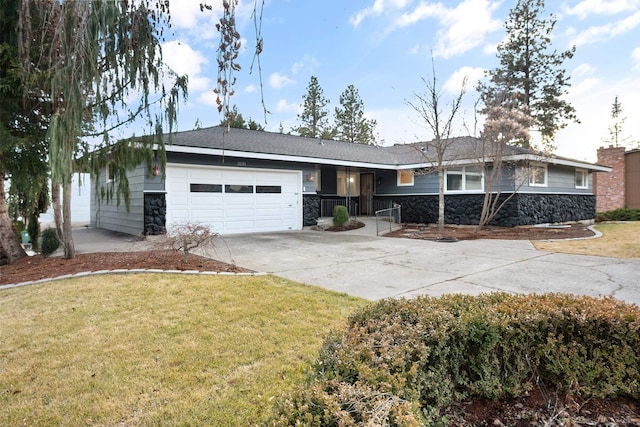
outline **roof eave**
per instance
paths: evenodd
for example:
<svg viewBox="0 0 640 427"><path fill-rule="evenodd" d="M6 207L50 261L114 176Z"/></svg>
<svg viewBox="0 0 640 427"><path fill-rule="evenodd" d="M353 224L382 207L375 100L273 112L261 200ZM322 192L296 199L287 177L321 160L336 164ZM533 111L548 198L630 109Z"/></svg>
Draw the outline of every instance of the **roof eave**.
<svg viewBox="0 0 640 427"><path fill-rule="evenodd" d="M395 170L399 168L395 165L389 164L382 164L363 162L312 157L253 152L207 148L172 145L167 145L165 148L167 152L194 154L213 155L237 158L268 160L275 160L293 162L343 166Z"/></svg>

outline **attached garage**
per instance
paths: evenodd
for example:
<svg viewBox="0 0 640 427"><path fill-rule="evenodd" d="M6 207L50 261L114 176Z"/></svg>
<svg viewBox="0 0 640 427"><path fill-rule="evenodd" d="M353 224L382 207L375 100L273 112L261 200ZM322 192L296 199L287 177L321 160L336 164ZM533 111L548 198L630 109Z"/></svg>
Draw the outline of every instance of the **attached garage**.
<svg viewBox="0 0 640 427"><path fill-rule="evenodd" d="M168 164L166 170L166 202L167 228L173 224L188 221L206 224L220 234L230 234L294 230L302 230L302 172L292 171L172 164Z"/></svg>

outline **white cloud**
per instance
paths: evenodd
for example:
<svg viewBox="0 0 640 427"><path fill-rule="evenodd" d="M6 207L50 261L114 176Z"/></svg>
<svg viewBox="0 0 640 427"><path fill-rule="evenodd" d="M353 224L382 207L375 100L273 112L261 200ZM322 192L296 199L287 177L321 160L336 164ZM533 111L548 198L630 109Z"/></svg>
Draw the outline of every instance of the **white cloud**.
<svg viewBox="0 0 640 427"><path fill-rule="evenodd" d="M578 16L580 19L584 19L591 15L611 15L636 10L640 5L640 0L583 0L573 7L563 7L566 14Z"/></svg>
<svg viewBox="0 0 640 427"><path fill-rule="evenodd" d="M413 11L402 14L395 22L394 26L402 28L411 25L428 18L434 18L438 20L441 28L437 33L437 41L433 56L446 58L464 53L482 43L486 34L502 28L502 22L491 16L497 9L500 3L487 0L464 0L453 8L448 8L441 3L429 3L424 1L420 2Z"/></svg>
<svg viewBox="0 0 640 427"><path fill-rule="evenodd" d="M375 0L372 6L366 8L359 11L350 18L350 23L356 28L362 21L368 17L375 16L379 16L383 14L391 8L396 9L401 9L405 7L409 2L408 0Z"/></svg>
<svg viewBox="0 0 640 427"><path fill-rule="evenodd" d="M297 113L300 108L301 108L299 104L295 102L289 102L285 99L281 99L277 102L276 107L276 112L279 113Z"/></svg>
<svg viewBox="0 0 640 427"><path fill-rule="evenodd" d="M179 29L184 28L192 28L196 26L199 20L205 16L203 12L200 11L200 1L182 0L179 6L170 7L171 20L174 26Z"/></svg>
<svg viewBox="0 0 640 427"><path fill-rule="evenodd" d="M479 80L484 77L485 70L482 68L476 68L465 66L454 72L443 85L443 89L447 92L453 95L458 95L461 91L464 79L467 78L467 82L466 91L469 92L473 90Z"/></svg>
<svg viewBox="0 0 640 427"><path fill-rule="evenodd" d="M250 84L246 86L244 90L245 93L253 93L257 91L258 89L258 87L256 85Z"/></svg>
<svg viewBox="0 0 640 427"><path fill-rule="evenodd" d="M290 78L285 75L278 73L273 73L269 78L269 83L271 87L275 89L279 89L283 87L294 83L294 81Z"/></svg>
<svg viewBox="0 0 640 427"><path fill-rule="evenodd" d="M635 14L631 15L624 19L601 26L592 26L581 32L576 32L571 43L573 45L577 45L577 46L594 43L610 39L629 32L640 26L640 12L636 12Z"/></svg>
<svg viewBox="0 0 640 427"><path fill-rule="evenodd" d="M216 106L217 108L217 94L214 93L212 89L202 93L198 96L197 101L199 103L206 104L204 105Z"/></svg>
<svg viewBox="0 0 640 427"><path fill-rule="evenodd" d="M198 51L194 50L188 44L175 40L162 44L163 54L163 59L168 66L179 75L187 74L189 77L189 92L199 92L207 89L212 88L212 79L200 75L203 65L208 63L208 59Z"/></svg>
<svg viewBox="0 0 640 427"><path fill-rule="evenodd" d="M635 70L639 70L640 72L640 47L633 49L631 56L634 63L633 69Z"/></svg>
<svg viewBox="0 0 640 427"><path fill-rule="evenodd" d="M584 63L579 65L573 70L572 74L572 78L578 78L587 76L592 75L595 71L595 69L592 65Z"/></svg>
<svg viewBox="0 0 640 427"><path fill-rule="evenodd" d="M306 70L310 73L313 74L315 68L318 64L318 61L316 57L312 55L305 55L301 60L296 62L292 65L291 70L292 74L294 75L298 74L302 70Z"/></svg>

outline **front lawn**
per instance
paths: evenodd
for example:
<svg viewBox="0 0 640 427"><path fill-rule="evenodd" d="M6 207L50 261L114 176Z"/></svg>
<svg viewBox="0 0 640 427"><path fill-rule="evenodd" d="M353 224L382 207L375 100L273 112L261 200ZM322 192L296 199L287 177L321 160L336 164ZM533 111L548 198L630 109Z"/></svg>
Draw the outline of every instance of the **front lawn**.
<svg viewBox="0 0 640 427"><path fill-rule="evenodd" d="M0 291L0 425L225 425L254 425L264 420L277 398L305 380L305 370L315 358L328 331L341 325L351 311L368 303L363 300L270 276L240 277L161 275L142 274L99 276L69 280Z"/></svg>
<svg viewBox="0 0 640 427"><path fill-rule="evenodd" d="M612 257L619 258L640 258L640 222L613 223L604 223L596 226L596 229L602 233L602 237L598 238L581 240L537 241L533 242L536 248L543 251Z"/></svg>

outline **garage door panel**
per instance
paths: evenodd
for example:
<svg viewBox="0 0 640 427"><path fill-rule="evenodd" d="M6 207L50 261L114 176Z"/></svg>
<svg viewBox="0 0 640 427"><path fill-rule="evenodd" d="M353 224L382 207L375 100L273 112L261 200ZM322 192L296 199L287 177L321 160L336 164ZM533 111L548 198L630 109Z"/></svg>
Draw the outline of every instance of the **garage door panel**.
<svg viewBox="0 0 640 427"><path fill-rule="evenodd" d="M167 168L167 225L186 220L208 224L215 232L224 234L289 230L302 229L301 186L302 176L300 172L282 171L269 171L256 169L192 166L169 164ZM233 193L226 191L251 191ZM229 189L228 185L236 186Z"/></svg>

